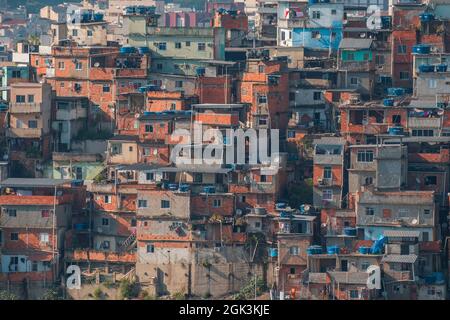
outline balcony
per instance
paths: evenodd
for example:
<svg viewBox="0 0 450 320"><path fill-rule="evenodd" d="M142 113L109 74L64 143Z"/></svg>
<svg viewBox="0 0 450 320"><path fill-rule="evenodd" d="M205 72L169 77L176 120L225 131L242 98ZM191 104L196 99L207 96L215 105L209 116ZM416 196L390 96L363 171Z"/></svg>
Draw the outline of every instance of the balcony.
<svg viewBox="0 0 450 320"><path fill-rule="evenodd" d="M69 120L76 120L82 118L86 118L87 116L87 109L85 108L74 108L69 110L61 109L60 109L56 111L56 120L60 121Z"/></svg>
<svg viewBox="0 0 450 320"><path fill-rule="evenodd" d="M374 66L373 62L369 61L340 61L339 65L339 69L342 70L350 71L355 72L368 72L372 70L374 70Z"/></svg>
<svg viewBox="0 0 450 320"><path fill-rule="evenodd" d="M7 137L12 138L40 138L43 134L43 130L40 128L11 128L7 129Z"/></svg>
<svg viewBox="0 0 450 320"><path fill-rule="evenodd" d="M411 128L435 128L437 129L441 127L441 119L440 117L430 118L413 117L409 117L408 122L408 127Z"/></svg>
<svg viewBox="0 0 450 320"><path fill-rule="evenodd" d="M302 28L306 27L306 22L308 19L307 17L303 17L301 18L283 19L279 19L278 22L278 26L281 28Z"/></svg>
<svg viewBox="0 0 450 320"><path fill-rule="evenodd" d="M337 181L335 181L331 178L320 178L319 180L318 178L317 185L319 187L324 187L331 186L335 185L333 184L334 182L337 186Z"/></svg>
<svg viewBox="0 0 450 320"><path fill-rule="evenodd" d="M42 104L40 103L12 103L10 108L10 112L13 113L38 113L42 112Z"/></svg>
<svg viewBox="0 0 450 320"><path fill-rule="evenodd" d="M122 77L129 78L145 78L147 75L147 70L145 69L129 68L131 69L117 69L116 72L116 77L118 78Z"/></svg>

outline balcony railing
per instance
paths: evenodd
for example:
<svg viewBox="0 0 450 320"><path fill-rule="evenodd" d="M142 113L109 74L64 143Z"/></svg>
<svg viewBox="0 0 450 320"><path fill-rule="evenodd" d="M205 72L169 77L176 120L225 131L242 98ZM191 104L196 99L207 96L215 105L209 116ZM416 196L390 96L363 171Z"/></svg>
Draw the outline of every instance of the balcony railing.
<svg viewBox="0 0 450 320"><path fill-rule="evenodd" d="M87 110L84 108L72 108L74 109L66 110L57 110L56 113L56 120L75 120L81 118L86 118L87 116Z"/></svg>
<svg viewBox="0 0 450 320"><path fill-rule="evenodd" d="M11 103L10 112L13 113L40 113L42 110L42 104L40 103Z"/></svg>
<svg viewBox="0 0 450 320"><path fill-rule="evenodd" d="M11 138L39 138L43 135L43 130L40 128L9 128L7 131L7 136Z"/></svg>
<svg viewBox="0 0 450 320"><path fill-rule="evenodd" d="M434 118L426 118L414 117L410 117L408 120L408 127L411 128L440 128L441 124L441 118L438 117Z"/></svg>

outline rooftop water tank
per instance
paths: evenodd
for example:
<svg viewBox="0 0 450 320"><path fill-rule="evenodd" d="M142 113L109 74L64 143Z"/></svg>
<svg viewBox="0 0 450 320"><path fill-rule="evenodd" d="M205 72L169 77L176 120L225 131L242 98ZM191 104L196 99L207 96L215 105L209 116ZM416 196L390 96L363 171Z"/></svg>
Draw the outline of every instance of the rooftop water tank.
<svg viewBox="0 0 450 320"><path fill-rule="evenodd" d="M278 249L276 248L269 248L269 256L272 257L277 257L278 255Z"/></svg>
<svg viewBox="0 0 450 320"><path fill-rule="evenodd" d="M277 210L281 209L285 209L287 205L287 204L283 202L280 202L275 204Z"/></svg>
<svg viewBox="0 0 450 320"><path fill-rule="evenodd" d="M345 229L344 227L344 231L343 229L345 235L350 236L356 236L357 234L357 229L352 227L346 227Z"/></svg>
<svg viewBox="0 0 450 320"><path fill-rule="evenodd" d="M99 22L99 21L103 21L103 17L105 16L101 13L95 13L94 16L94 21Z"/></svg>
<svg viewBox="0 0 450 320"><path fill-rule="evenodd" d="M419 67L419 71L425 73L435 72L435 66L433 65L420 65Z"/></svg>
<svg viewBox="0 0 450 320"><path fill-rule="evenodd" d="M327 249L327 254L339 254L340 252L340 250L338 246L328 246Z"/></svg>
<svg viewBox="0 0 450 320"><path fill-rule="evenodd" d="M360 252L358 253L364 254L368 254L370 253L370 249L372 248L368 247L362 246L360 247L359 247L358 251Z"/></svg>
<svg viewBox="0 0 450 320"><path fill-rule="evenodd" d="M436 66L436 71L439 72L447 72L448 66L443 64L439 65Z"/></svg>
<svg viewBox="0 0 450 320"><path fill-rule="evenodd" d="M178 184L172 183L170 184L168 184L168 189L173 191L178 190Z"/></svg>
<svg viewBox="0 0 450 320"><path fill-rule="evenodd" d="M404 128L402 127L392 127L388 129L388 134L391 135L395 136L399 135L403 135L404 133Z"/></svg>
<svg viewBox="0 0 450 320"><path fill-rule="evenodd" d="M394 101L396 100L389 98L383 100L383 105L386 106L394 106Z"/></svg>
<svg viewBox="0 0 450 320"><path fill-rule="evenodd" d="M135 48L130 46L124 46L120 48L119 52L122 54L131 54L135 52Z"/></svg>
<svg viewBox="0 0 450 320"><path fill-rule="evenodd" d="M431 45L427 44L420 44L413 46L412 51L413 54L429 54L431 50Z"/></svg>
<svg viewBox="0 0 450 320"><path fill-rule="evenodd" d="M190 190L190 186L187 184L180 184L179 187L179 191L182 192L188 192Z"/></svg>
<svg viewBox="0 0 450 320"><path fill-rule="evenodd" d="M321 246L313 245L314 246L309 246L307 249L307 254L310 255L318 254L322 254L322 248Z"/></svg>
<svg viewBox="0 0 450 320"><path fill-rule="evenodd" d="M212 194L216 192L215 187L213 186L207 186L203 188L203 192L208 194Z"/></svg>
<svg viewBox="0 0 450 320"><path fill-rule="evenodd" d="M401 96L405 94L405 89L403 88L388 88L387 90L388 96Z"/></svg>
<svg viewBox="0 0 450 320"><path fill-rule="evenodd" d="M138 53L142 55L148 54L150 53L150 49L147 47L138 47Z"/></svg>
<svg viewBox="0 0 450 320"><path fill-rule="evenodd" d="M434 20L434 14L432 13L423 13L419 15L420 21L423 22L429 22Z"/></svg>

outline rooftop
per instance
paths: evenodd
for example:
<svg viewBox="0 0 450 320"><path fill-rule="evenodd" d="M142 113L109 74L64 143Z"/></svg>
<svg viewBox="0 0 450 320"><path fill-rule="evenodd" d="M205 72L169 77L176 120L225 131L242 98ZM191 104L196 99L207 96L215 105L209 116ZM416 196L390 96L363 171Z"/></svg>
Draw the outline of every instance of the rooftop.
<svg viewBox="0 0 450 320"><path fill-rule="evenodd" d="M73 181L69 179L58 179L38 178L10 178L0 182L0 187L11 187L15 188L26 187L55 187L70 183Z"/></svg>

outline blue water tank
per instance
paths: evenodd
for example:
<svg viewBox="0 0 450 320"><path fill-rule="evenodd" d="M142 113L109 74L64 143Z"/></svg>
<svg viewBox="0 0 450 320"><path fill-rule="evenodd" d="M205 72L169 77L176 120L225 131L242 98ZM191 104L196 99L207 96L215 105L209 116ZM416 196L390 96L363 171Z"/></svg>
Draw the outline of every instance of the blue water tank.
<svg viewBox="0 0 450 320"><path fill-rule="evenodd" d="M344 227L344 231L343 229L345 235L350 236L356 236L357 234L357 229L352 227L346 227L345 229Z"/></svg>
<svg viewBox="0 0 450 320"><path fill-rule="evenodd" d="M313 245L314 246L309 246L307 249L307 254L310 255L318 254L322 254L322 248L321 246Z"/></svg>
<svg viewBox="0 0 450 320"><path fill-rule="evenodd" d="M269 248L269 257L277 257L278 255L278 249L276 248Z"/></svg>
<svg viewBox="0 0 450 320"><path fill-rule="evenodd" d="M74 229L78 231L87 230L89 227L90 226L86 223L77 223L79 224L74 224Z"/></svg>
<svg viewBox="0 0 450 320"><path fill-rule="evenodd" d="M174 191L178 190L178 184L173 183L169 183L171 184L168 184L168 189L172 191Z"/></svg>
<svg viewBox="0 0 450 320"><path fill-rule="evenodd" d="M103 21L103 19L104 15L101 13L95 13L94 16L94 21L100 22L98 21Z"/></svg>
<svg viewBox="0 0 450 320"><path fill-rule="evenodd" d="M425 73L435 72L435 66L433 65L420 65L419 67L419 71Z"/></svg>
<svg viewBox="0 0 450 320"><path fill-rule="evenodd" d="M447 72L448 66L443 64L439 65L436 66L436 71L439 72Z"/></svg>
<svg viewBox="0 0 450 320"><path fill-rule="evenodd" d="M120 48L119 52L122 54L130 54L135 52L135 48L130 46L124 46Z"/></svg>
<svg viewBox="0 0 450 320"><path fill-rule="evenodd" d="M398 135L403 135L404 133L404 128L402 127L392 127L388 129L388 134L391 135L395 136Z"/></svg>
<svg viewBox="0 0 450 320"><path fill-rule="evenodd" d="M359 246L358 252L362 254L368 254L370 253L370 249L372 248L369 247L361 246L360 248Z"/></svg>
<svg viewBox="0 0 450 320"><path fill-rule="evenodd" d="M281 211L279 215L281 219L282 218L290 218L292 216L291 213L285 211Z"/></svg>
<svg viewBox="0 0 450 320"><path fill-rule="evenodd" d="M429 22L434 20L434 14L432 13L423 13L419 15L420 21L423 22Z"/></svg>
<svg viewBox="0 0 450 320"><path fill-rule="evenodd" d="M438 284L443 283L445 282L445 278L443 273L441 272L434 272L433 274L435 279L435 283Z"/></svg>
<svg viewBox="0 0 450 320"><path fill-rule="evenodd" d="M391 98L388 98L383 100L383 105L386 106L394 106L394 102L395 100Z"/></svg>
<svg viewBox="0 0 450 320"><path fill-rule="evenodd" d="M188 192L190 190L190 186L187 184L180 184L179 187L179 191L182 192Z"/></svg>
<svg viewBox="0 0 450 320"><path fill-rule="evenodd" d="M287 205L287 204L283 202L280 202L275 204L276 209L285 209Z"/></svg>
<svg viewBox="0 0 450 320"><path fill-rule="evenodd" d="M208 194L212 194L216 192L215 187L213 186L207 186L203 188L203 192Z"/></svg>
<svg viewBox="0 0 450 320"><path fill-rule="evenodd" d="M405 93L405 89L403 88L388 88L387 91L388 95L391 96L403 96Z"/></svg>
<svg viewBox="0 0 450 320"><path fill-rule="evenodd" d="M138 47L138 53L142 55L148 54L150 53L150 49L147 47Z"/></svg>
<svg viewBox="0 0 450 320"><path fill-rule="evenodd" d="M205 75L206 69L203 67L197 67L196 70L196 75L199 76L203 76Z"/></svg>
<svg viewBox="0 0 450 320"><path fill-rule="evenodd" d="M338 246L328 246L327 249L327 254L339 254L340 252L340 250Z"/></svg>
<svg viewBox="0 0 450 320"><path fill-rule="evenodd" d="M413 54L429 54L431 50L431 45L427 44L420 44L413 46L412 51Z"/></svg>

